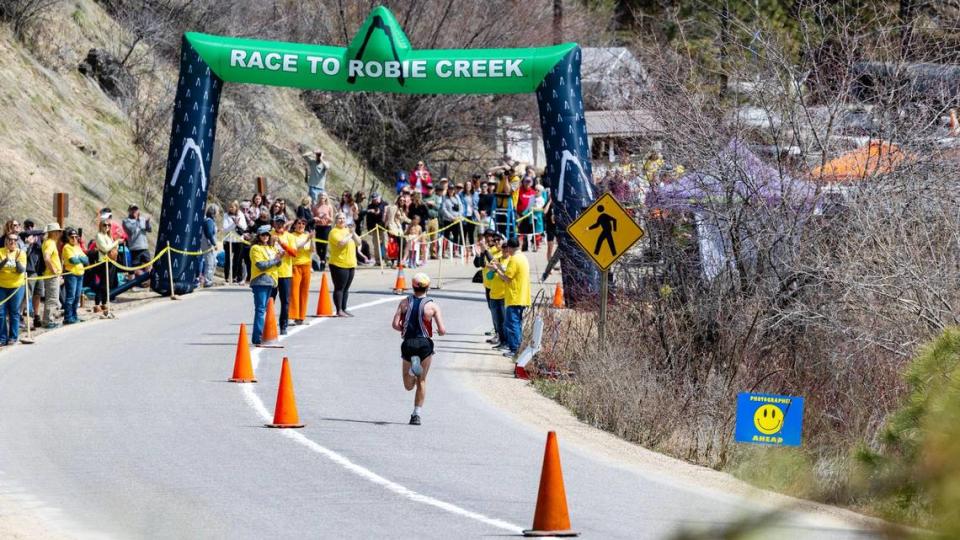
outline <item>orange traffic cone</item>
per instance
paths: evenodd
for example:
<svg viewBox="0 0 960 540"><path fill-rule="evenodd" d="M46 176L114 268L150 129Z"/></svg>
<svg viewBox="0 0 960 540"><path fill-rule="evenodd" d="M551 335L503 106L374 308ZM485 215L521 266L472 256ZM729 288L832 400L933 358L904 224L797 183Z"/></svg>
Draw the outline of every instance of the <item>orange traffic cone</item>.
<svg viewBox="0 0 960 540"><path fill-rule="evenodd" d="M277 428L301 428L305 425L300 423L296 406L293 387L292 378L290 371L288 358L284 357L283 359L273 423L266 424L266 427Z"/></svg>
<svg viewBox="0 0 960 540"><path fill-rule="evenodd" d="M245 324L241 324L240 328L233 372L233 376L228 381L241 383L250 382L257 382L252 367L250 353Z"/></svg>
<svg viewBox="0 0 960 540"><path fill-rule="evenodd" d="M547 536L569 537L580 535L570 529L570 524L560 461L558 444L555 431L548 432L537 501L533 525L531 529L523 531L524 536L542 537Z"/></svg>
<svg viewBox="0 0 960 540"><path fill-rule="evenodd" d="M552 307L554 308L561 309L564 307L563 292L562 285L559 283L557 283L555 289Z"/></svg>
<svg viewBox="0 0 960 540"><path fill-rule="evenodd" d="M403 294L406 288L406 283L404 269L402 262L398 266L398 271L397 276L393 290L394 294Z"/></svg>
<svg viewBox="0 0 960 540"><path fill-rule="evenodd" d="M329 317L334 315L334 311L331 294L329 288L327 278L327 273L322 274L321 284L315 317Z"/></svg>
<svg viewBox="0 0 960 540"><path fill-rule="evenodd" d="M267 343L277 341L279 337L278 322L275 310L273 298L269 298L268 301L266 310L264 328L262 336L262 342Z"/></svg>

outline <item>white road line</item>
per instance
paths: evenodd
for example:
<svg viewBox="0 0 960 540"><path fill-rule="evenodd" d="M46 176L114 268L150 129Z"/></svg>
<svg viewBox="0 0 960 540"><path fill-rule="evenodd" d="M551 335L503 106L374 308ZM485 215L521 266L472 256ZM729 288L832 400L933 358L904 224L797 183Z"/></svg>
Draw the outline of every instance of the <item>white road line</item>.
<svg viewBox="0 0 960 540"><path fill-rule="evenodd" d="M434 507L456 515L475 520L514 533L522 533L523 527L498 519L493 518L417 492L390 480L352 461L344 455L329 449L308 438L300 432L290 429L280 429L279 433L327 458L352 473L409 500ZM245 401L267 422L272 421L272 416L261 399L256 395L252 384L241 384L240 387ZM385 303L399 301L398 297L389 297L353 306L352 311ZM252 364L255 372L259 364L261 349L254 349L251 353ZM312 324L308 326L300 326L290 329L287 336L280 336L281 340L316 325ZM324 318L317 321L323 322Z"/></svg>

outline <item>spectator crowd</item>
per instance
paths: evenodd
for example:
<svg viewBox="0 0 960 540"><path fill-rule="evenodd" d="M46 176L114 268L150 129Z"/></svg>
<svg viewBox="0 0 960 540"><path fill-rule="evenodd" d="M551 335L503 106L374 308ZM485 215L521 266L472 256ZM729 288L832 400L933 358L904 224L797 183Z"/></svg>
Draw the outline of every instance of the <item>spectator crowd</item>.
<svg viewBox="0 0 960 540"><path fill-rule="evenodd" d="M201 262L196 286L212 287L216 268L222 265L226 281L252 287L255 307L254 343L260 343L267 300L272 297L280 304L279 325L281 333L305 320L311 270L330 270L337 316L351 317L348 307L349 289L358 265L418 267L431 258L465 258L471 253L482 270L476 281L484 283L495 329L494 344L513 354L518 346L523 310L529 303L529 266L521 252L546 247L548 257L554 253L556 231L549 192L533 167L502 166L459 182L443 176L435 180L425 162L420 160L412 170L397 172L394 193L387 199L378 191L343 191L338 198L326 190L330 167L320 149L304 154L306 192L295 208L282 198L258 192L245 201L230 201L223 210L216 204L207 204L200 229ZM96 231L85 236L83 229L51 223L39 227L34 220L8 221L4 228L4 245L0 250L0 347L16 344L23 325L50 329L79 322L78 311L83 293L92 294L94 313L111 318L110 293L137 284L145 287L152 262L147 234L153 231L151 220L135 204L128 207L126 218L115 219L111 208L102 208L95 219Z"/></svg>
<svg viewBox="0 0 960 540"><path fill-rule="evenodd" d="M110 288L117 289L121 280L126 281L148 273L151 259L146 234L153 230L150 218L141 216L138 205L129 205L127 218L116 220L110 208L102 208L96 217L96 232L85 239L83 229L69 226L65 228L55 221L40 228L34 220L8 220L4 225L4 245L0 250L0 314L0 347L12 346L19 342L21 328L28 325L49 329L81 322L78 313L82 291L86 288L94 293L94 312L104 317L114 317L109 308L108 296ZM120 274L118 268L130 269ZM109 258L114 264L105 264Z"/></svg>

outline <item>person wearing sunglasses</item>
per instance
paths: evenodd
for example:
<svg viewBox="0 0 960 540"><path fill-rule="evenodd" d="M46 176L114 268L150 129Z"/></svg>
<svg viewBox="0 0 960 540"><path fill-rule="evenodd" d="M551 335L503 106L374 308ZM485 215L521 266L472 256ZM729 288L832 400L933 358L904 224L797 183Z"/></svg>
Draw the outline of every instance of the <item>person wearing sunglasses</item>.
<svg viewBox="0 0 960 540"><path fill-rule="evenodd" d="M256 231L256 239L250 250L251 272L250 286L252 290L254 299L254 322L252 340L253 345L261 345L267 305L272 292L279 285L279 270L282 260L282 254L274 245L274 239L271 225L262 225Z"/></svg>
<svg viewBox="0 0 960 540"><path fill-rule="evenodd" d="M65 300L64 311L64 325L79 323L78 312L85 265L90 263L80 243L80 236L78 230L72 227L67 227L64 232L68 242L63 247L62 254L64 269Z"/></svg>
<svg viewBox="0 0 960 540"><path fill-rule="evenodd" d="M19 237L11 233L4 236L4 245L0 250L0 301L5 301L0 307L0 346L14 345L18 342L20 321L20 305L24 294L26 279L26 252L20 249L18 245Z"/></svg>

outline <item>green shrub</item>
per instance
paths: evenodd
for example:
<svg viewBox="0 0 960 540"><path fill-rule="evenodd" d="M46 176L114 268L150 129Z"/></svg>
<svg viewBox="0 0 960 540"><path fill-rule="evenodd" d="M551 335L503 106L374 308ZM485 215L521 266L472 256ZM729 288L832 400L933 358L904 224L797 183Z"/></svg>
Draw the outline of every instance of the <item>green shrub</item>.
<svg viewBox="0 0 960 540"><path fill-rule="evenodd" d="M875 507L888 518L901 522L933 527L950 537L960 537L960 427L957 421L960 416L960 328L948 328L937 339L923 348L907 369L905 378L909 389L906 401L902 407L890 416L874 449L864 445L854 453L861 467L863 486L877 498Z"/></svg>

